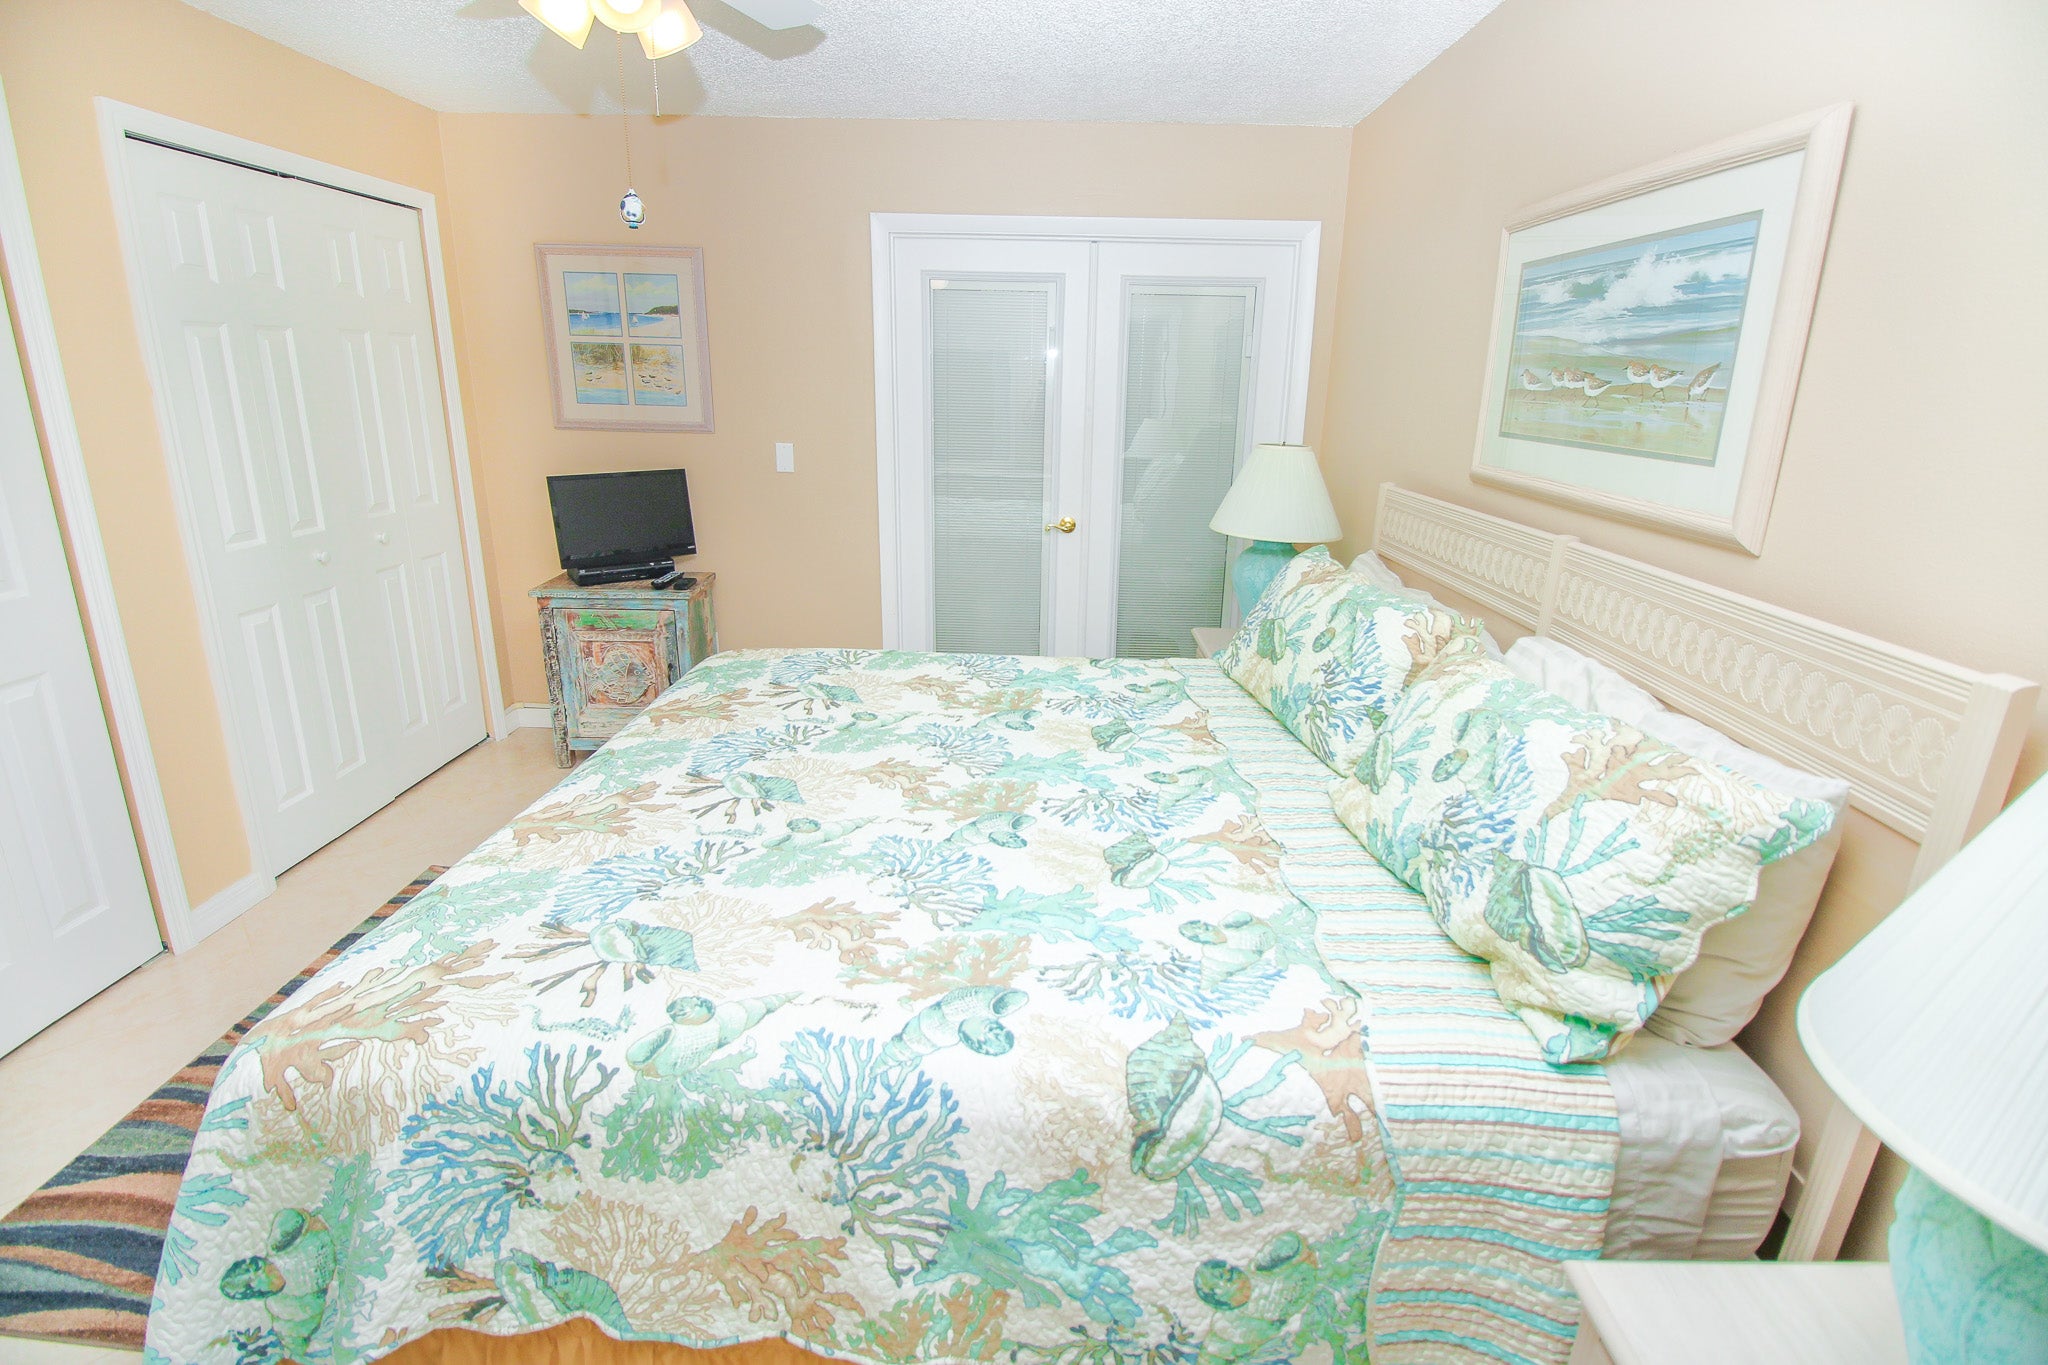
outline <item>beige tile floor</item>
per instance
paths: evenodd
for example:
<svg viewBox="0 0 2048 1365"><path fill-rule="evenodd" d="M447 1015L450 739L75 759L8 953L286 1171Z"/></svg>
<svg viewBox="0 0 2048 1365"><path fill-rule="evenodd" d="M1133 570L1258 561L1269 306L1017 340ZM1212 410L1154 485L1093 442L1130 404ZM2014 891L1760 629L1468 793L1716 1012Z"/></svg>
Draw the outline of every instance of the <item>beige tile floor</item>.
<svg viewBox="0 0 2048 1365"><path fill-rule="evenodd" d="M273 895L187 953L155 958L0 1060L0 1211L12 1208L295 972L429 865L451 865L559 779L547 730L522 729L501 742L484 742L405 793L388 807L282 875ZM0 1365L136 1365L134 1353L0 1337Z"/></svg>

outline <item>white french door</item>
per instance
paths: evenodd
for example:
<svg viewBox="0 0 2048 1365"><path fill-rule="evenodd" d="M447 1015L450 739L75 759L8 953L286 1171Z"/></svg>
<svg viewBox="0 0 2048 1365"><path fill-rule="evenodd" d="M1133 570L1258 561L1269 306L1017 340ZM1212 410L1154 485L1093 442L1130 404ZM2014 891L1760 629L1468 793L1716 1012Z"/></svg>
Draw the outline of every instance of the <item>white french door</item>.
<svg viewBox="0 0 2048 1365"><path fill-rule="evenodd" d="M1243 458L1257 442L1301 439L1314 294L1316 225L1149 221L957 219L876 215L878 414L886 642L892 647L960 652L1146 657L1188 654L1191 628L1235 620L1226 571L1233 547L1206 527Z"/></svg>
<svg viewBox="0 0 2048 1365"><path fill-rule="evenodd" d="M996 262L978 242L932 241L907 262L893 280L894 308L918 323L901 336L896 372L918 418L907 431L919 474L901 483L905 516L927 532L898 543L899 570L925 589L913 595L914 618L903 623L915 648L963 652L1079 654L1083 649L1079 588L1084 571L1080 542L1046 529L1066 501L1079 497L1086 478L1086 372L1067 355L1074 314L1087 315L1089 247L1083 242L1018 242Z"/></svg>
<svg viewBox="0 0 2048 1365"><path fill-rule="evenodd" d="M5 1053L162 950L71 583L4 294L0 294L0 641L0 830L0 1055Z"/></svg>
<svg viewBox="0 0 2048 1365"><path fill-rule="evenodd" d="M143 309L182 509L262 872L276 874L339 835L486 735L418 211L414 209L131 137L122 144Z"/></svg>

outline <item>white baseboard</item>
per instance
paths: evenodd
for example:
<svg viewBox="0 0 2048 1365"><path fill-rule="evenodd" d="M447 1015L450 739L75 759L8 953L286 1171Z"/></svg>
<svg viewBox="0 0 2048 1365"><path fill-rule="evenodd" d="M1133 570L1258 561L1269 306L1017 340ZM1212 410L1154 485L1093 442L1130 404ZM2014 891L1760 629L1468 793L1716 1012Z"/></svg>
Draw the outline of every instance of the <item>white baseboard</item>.
<svg viewBox="0 0 2048 1365"><path fill-rule="evenodd" d="M188 910L186 918L190 939L174 947L176 951L188 950L272 894L276 886L275 878L253 872Z"/></svg>
<svg viewBox="0 0 2048 1365"><path fill-rule="evenodd" d="M504 714L504 726L507 730L521 728L550 728L552 724L552 710L549 705L537 703L514 703L506 707Z"/></svg>

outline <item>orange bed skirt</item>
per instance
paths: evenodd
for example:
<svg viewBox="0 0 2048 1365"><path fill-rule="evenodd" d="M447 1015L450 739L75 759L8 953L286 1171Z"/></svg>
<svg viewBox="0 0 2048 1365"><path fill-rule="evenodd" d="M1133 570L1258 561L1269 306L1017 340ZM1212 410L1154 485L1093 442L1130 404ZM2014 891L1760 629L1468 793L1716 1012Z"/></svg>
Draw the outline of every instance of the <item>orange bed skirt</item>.
<svg viewBox="0 0 2048 1365"><path fill-rule="evenodd" d="M458 1329L438 1330L384 1357L385 1365L829 1365L827 1359L776 1339L701 1351L657 1342L618 1342L588 1321L574 1320L543 1331L515 1336L498 1336Z"/></svg>

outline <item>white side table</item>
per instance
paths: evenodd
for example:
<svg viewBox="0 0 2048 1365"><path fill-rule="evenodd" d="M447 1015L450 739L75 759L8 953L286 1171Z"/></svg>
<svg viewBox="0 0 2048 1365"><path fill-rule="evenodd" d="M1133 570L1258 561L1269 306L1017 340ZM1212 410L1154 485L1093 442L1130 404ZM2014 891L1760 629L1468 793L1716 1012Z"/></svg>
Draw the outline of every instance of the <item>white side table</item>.
<svg viewBox="0 0 2048 1365"><path fill-rule="evenodd" d="M1770 1365L1773 1361L1805 1365L1906 1365L1907 1353L1888 1266L1881 1263L1683 1262L1602 1261L1569 1263L1566 1271L1585 1309L1570 1365Z"/></svg>
<svg viewBox="0 0 2048 1365"><path fill-rule="evenodd" d="M1225 646L1235 633L1231 630L1223 627L1196 627L1191 630L1197 657L1206 659L1211 657Z"/></svg>

